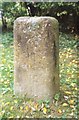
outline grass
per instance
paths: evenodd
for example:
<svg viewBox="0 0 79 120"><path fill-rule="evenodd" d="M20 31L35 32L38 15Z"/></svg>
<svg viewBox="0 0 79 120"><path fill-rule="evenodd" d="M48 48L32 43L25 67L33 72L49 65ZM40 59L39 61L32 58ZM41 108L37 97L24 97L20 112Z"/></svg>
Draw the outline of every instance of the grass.
<svg viewBox="0 0 79 120"><path fill-rule="evenodd" d="M14 95L13 84L14 77L13 76L14 67L13 64L13 59L14 55L13 50L13 34L8 32L6 33L0 34L0 36L2 39L0 45L0 59L1 57L0 66L0 118L4 119L5 118L27 118L44 118L42 117L51 118L76 118L78 117L78 113L77 109L78 105L77 94L78 91L77 86L77 52L76 45L75 43L77 38L70 35L65 35L67 34L60 33L59 42L59 48L60 46L59 53L59 59L60 77L60 93L55 95L54 99L53 100L51 104L49 101L41 101L37 102L31 99L26 98L26 96L19 98L18 96Z"/></svg>

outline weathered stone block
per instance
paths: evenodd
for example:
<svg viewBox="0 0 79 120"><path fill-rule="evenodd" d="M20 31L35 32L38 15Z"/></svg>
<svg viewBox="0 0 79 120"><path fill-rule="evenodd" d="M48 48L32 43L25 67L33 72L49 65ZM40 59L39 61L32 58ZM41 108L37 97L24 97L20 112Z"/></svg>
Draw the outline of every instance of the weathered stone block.
<svg viewBox="0 0 79 120"><path fill-rule="evenodd" d="M36 99L36 100L40 99L43 100L47 99L52 100L53 97L55 93L59 91L59 79L58 58L58 48L59 50L58 41L58 32L59 34L58 27L58 23L56 19L51 17L19 17L21 18L17 18L14 23L14 89L15 93L24 94L22 95L27 94L27 97Z"/></svg>

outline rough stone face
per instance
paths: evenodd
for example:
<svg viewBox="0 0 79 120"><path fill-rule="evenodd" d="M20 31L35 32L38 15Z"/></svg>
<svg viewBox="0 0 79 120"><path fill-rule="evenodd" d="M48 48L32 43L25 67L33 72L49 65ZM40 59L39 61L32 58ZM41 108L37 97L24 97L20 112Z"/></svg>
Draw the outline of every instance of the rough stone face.
<svg viewBox="0 0 79 120"><path fill-rule="evenodd" d="M20 17L16 19L14 23L14 89L15 93L20 94L26 94L28 98L33 98L37 100L45 100L47 99L52 100L53 97L55 93L57 93L59 90L59 79L58 58L58 48L59 50L58 41L58 23L56 19L51 17Z"/></svg>

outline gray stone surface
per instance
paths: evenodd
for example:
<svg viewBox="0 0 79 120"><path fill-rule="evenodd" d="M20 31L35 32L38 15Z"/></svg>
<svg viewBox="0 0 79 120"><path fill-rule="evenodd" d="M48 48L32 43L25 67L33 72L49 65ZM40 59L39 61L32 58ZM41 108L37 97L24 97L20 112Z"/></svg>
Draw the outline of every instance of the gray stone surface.
<svg viewBox="0 0 79 120"><path fill-rule="evenodd" d="M16 19L14 23L14 90L16 94L23 94L21 95L27 94L28 99L29 98L33 98L37 100L45 100L47 99L52 100L53 97L55 93L57 93L59 90L60 83L59 80L59 73L58 64L59 66L58 59L58 48L59 50L58 39L59 33L58 26L58 22L55 18L51 17L20 17Z"/></svg>

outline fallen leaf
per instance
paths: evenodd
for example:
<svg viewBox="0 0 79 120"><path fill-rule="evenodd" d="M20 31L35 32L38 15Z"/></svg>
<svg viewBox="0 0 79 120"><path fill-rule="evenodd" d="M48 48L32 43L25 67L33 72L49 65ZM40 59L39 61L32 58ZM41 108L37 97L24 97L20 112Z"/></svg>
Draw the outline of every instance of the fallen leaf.
<svg viewBox="0 0 79 120"><path fill-rule="evenodd" d="M11 105L10 110L13 110L13 106L12 107Z"/></svg>
<svg viewBox="0 0 79 120"><path fill-rule="evenodd" d="M67 78L66 82L70 82L69 78L68 80Z"/></svg>
<svg viewBox="0 0 79 120"><path fill-rule="evenodd" d="M75 115L74 114L73 111L70 115L71 116Z"/></svg>
<svg viewBox="0 0 79 120"><path fill-rule="evenodd" d="M71 83L71 86L74 87L75 87L76 84L75 83Z"/></svg>
<svg viewBox="0 0 79 120"><path fill-rule="evenodd" d="M47 118L50 118L51 116L52 115L48 115Z"/></svg>
<svg viewBox="0 0 79 120"><path fill-rule="evenodd" d="M24 109L22 108L24 107L20 106L20 110Z"/></svg>
<svg viewBox="0 0 79 120"><path fill-rule="evenodd" d="M44 106L44 103L42 103L41 108L45 107Z"/></svg>
<svg viewBox="0 0 79 120"><path fill-rule="evenodd" d="M29 107L27 106L25 108L27 112L29 109Z"/></svg>
<svg viewBox="0 0 79 120"><path fill-rule="evenodd" d="M44 106L43 111L43 113L46 114L47 112L47 110Z"/></svg>
<svg viewBox="0 0 79 120"><path fill-rule="evenodd" d="M38 104L35 104L35 109L38 109Z"/></svg>
<svg viewBox="0 0 79 120"><path fill-rule="evenodd" d="M62 111L61 109L60 109L58 109L58 113L60 113L61 115Z"/></svg>
<svg viewBox="0 0 79 120"><path fill-rule="evenodd" d="M6 59L3 59L2 62L2 64L5 64L6 63Z"/></svg>
<svg viewBox="0 0 79 120"><path fill-rule="evenodd" d="M77 88L78 87L74 88L77 92Z"/></svg>
<svg viewBox="0 0 79 120"><path fill-rule="evenodd" d="M62 106L65 107L69 105L67 103L63 103Z"/></svg>
<svg viewBox="0 0 79 120"><path fill-rule="evenodd" d="M64 97L66 101L69 97L68 96L64 96Z"/></svg>
<svg viewBox="0 0 79 120"><path fill-rule="evenodd" d="M70 105L70 108L75 108L75 106L74 105Z"/></svg>
<svg viewBox="0 0 79 120"><path fill-rule="evenodd" d="M20 118L20 116L17 116L17 118Z"/></svg>
<svg viewBox="0 0 79 120"><path fill-rule="evenodd" d="M9 102L8 102L4 105L9 105L11 103Z"/></svg>
<svg viewBox="0 0 79 120"><path fill-rule="evenodd" d="M70 104L74 104L74 100L70 100L69 103Z"/></svg>
<svg viewBox="0 0 79 120"><path fill-rule="evenodd" d="M13 116L9 116L11 117L7 117L10 118L15 118Z"/></svg>
<svg viewBox="0 0 79 120"><path fill-rule="evenodd" d="M14 103L17 103L17 100L14 100Z"/></svg>
<svg viewBox="0 0 79 120"><path fill-rule="evenodd" d="M72 93L68 91L65 91L65 93L71 95Z"/></svg>
<svg viewBox="0 0 79 120"><path fill-rule="evenodd" d="M29 116L24 116L27 118L29 118Z"/></svg>
<svg viewBox="0 0 79 120"><path fill-rule="evenodd" d="M33 107L31 107L32 111L36 111L37 110Z"/></svg>

